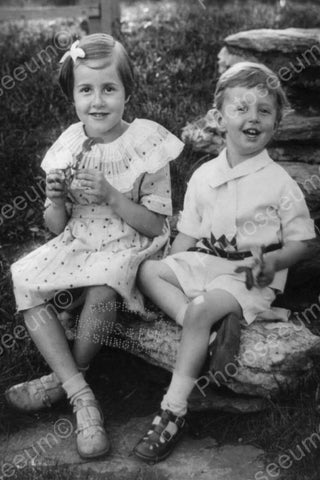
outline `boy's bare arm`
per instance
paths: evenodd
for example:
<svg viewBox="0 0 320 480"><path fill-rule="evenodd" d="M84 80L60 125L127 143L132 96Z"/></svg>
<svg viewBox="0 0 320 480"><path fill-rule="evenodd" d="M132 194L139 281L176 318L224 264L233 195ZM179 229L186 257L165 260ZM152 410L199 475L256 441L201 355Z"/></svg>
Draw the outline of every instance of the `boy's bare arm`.
<svg viewBox="0 0 320 480"><path fill-rule="evenodd" d="M172 245L170 253L171 255L177 253L181 252L186 251L190 248L195 246L197 241L198 240L194 238L187 235L183 233L179 232L174 241Z"/></svg>
<svg viewBox="0 0 320 480"><path fill-rule="evenodd" d="M63 231L68 221L69 217L67 212L65 203L66 201L67 190L65 180L65 175L63 171L58 169L56 169L49 172L46 178L46 196L52 203L45 209L44 218L46 225L49 230L57 235Z"/></svg>
<svg viewBox="0 0 320 480"><path fill-rule="evenodd" d="M320 244L318 239L309 239L311 240L299 241L289 241L282 249L268 253L263 256L263 261L258 270L256 277L257 284L261 287L269 285L273 280L276 271L279 271L288 268L292 266L300 261L305 260L319 253L320 249Z"/></svg>
<svg viewBox="0 0 320 480"><path fill-rule="evenodd" d="M291 241L286 244L282 249L264 255L265 261L270 259L274 264L276 271L282 270L290 267L302 260L308 259L315 255L315 253L320 252L320 242L316 239L309 239L311 240L299 241Z"/></svg>

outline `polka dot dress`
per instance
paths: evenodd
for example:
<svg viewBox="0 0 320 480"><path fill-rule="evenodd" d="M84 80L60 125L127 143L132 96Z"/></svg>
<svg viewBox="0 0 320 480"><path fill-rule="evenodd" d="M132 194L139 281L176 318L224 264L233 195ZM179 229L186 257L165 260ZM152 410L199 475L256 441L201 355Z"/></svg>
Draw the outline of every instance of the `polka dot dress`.
<svg viewBox="0 0 320 480"><path fill-rule="evenodd" d="M148 258L161 258L169 238L169 227L167 222L160 236L152 238L142 235L116 215L108 204L99 205L92 203L84 190L73 181L70 185L67 208L71 216L63 232L47 243L29 254L12 265L12 273L17 309L24 310L43 304L52 298L57 292L80 287L99 285L108 285L117 291L123 298L128 309L144 314L142 295L137 289L135 280L138 268L142 261ZM159 124L148 120L136 119L119 138L109 144L95 143L83 156L83 144L88 141L81 123L74 124L67 129L52 146L42 162L42 167L47 173L57 165L59 157L66 156L65 152L78 159L77 168L99 169L104 172L108 182L133 201L142 205L154 212L171 216L171 198L169 162L177 157L183 149L183 143Z"/></svg>

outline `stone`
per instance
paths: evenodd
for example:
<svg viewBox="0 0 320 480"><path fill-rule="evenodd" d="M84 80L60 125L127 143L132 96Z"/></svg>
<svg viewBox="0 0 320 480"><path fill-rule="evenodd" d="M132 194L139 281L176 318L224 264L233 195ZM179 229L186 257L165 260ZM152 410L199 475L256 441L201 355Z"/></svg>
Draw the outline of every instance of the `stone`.
<svg viewBox="0 0 320 480"><path fill-rule="evenodd" d="M177 480L183 480L196 478L200 480L246 480L253 477L258 470L264 470L261 455L265 452L250 445L217 445L216 440L210 437L196 439L186 434L170 457L161 463L151 466L141 461L131 454L132 448L145 433L154 416L132 418L125 422L117 423L110 419L107 423L107 429L109 433L112 445L111 453L104 458L89 461L81 459L77 453L75 445L73 420L68 414L53 422L37 422L37 426L15 433L8 438L5 434L0 439L0 479L18 472L36 467L44 473L46 468L53 467L58 471L63 468L69 472L70 478L87 479L92 476L110 480L133 480L139 478L154 480L167 480L171 478Z"/></svg>
<svg viewBox="0 0 320 480"><path fill-rule="evenodd" d="M200 389L196 387L191 394L188 401L188 406L189 410L199 412L213 409L219 411L241 414L248 413L255 413L269 408L270 404L266 398L239 394L235 394L226 388L220 388L210 384L205 387Z"/></svg>
<svg viewBox="0 0 320 480"><path fill-rule="evenodd" d="M316 45L320 45L320 29L294 28L288 28L286 29L254 29L247 31L243 31L227 36L224 41L227 46L247 50L261 52L281 52L286 54L297 53L302 53ZM320 56L319 58L319 65L320 63Z"/></svg>
<svg viewBox="0 0 320 480"><path fill-rule="evenodd" d="M213 154L215 157L223 147L224 141L219 132L216 121L213 114L213 110L209 110L206 115L188 123L182 130L181 137L182 141L188 144L191 144L195 151L201 151Z"/></svg>
<svg viewBox="0 0 320 480"><path fill-rule="evenodd" d="M320 164L320 146L310 144L310 145L305 143L300 145L293 142L288 142L284 144L279 144L276 146L272 143L268 148L269 154L275 161L284 162L288 162L288 161L305 163L314 164Z"/></svg>
<svg viewBox="0 0 320 480"><path fill-rule="evenodd" d="M287 172L299 185L303 192L307 202L312 217L317 219L320 218L320 176L319 165L315 165L302 163L298 162L278 162Z"/></svg>
<svg viewBox="0 0 320 480"><path fill-rule="evenodd" d="M320 81L318 73L320 65L320 29L287 28L282 30L270 29L259 29L239 32L225 37L223 50L221 50L218 58L219 64L219 72L221 73L235 63L241 60L257 61L265 64L275 71L286 86L293 85L297 85L320 92Z"/></svg>
<svg viewBox="0 0 320 480"><path fill-rule="evenodd" d="M308 144L312 143L320 145L320 116L305 116L294 111L286 115L279 126L274 137L274 144L288 142L303 143Z"/></svg>

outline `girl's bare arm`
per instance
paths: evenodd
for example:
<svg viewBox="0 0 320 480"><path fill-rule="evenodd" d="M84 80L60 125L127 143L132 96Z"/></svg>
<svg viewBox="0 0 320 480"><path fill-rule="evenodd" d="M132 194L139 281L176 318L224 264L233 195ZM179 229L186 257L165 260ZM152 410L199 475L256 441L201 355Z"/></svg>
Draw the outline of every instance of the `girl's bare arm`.
<svg viewBox="0 0 320 480"><path fill-rule="evenodd" d="M64 229L68 221L69 217L64 204L60 205L53 203L46 208L44 215L45 224L50 231L57 235L61 233Z"/></svg>
<svg viewBox="0 0 320 480"><path fill-rule="evenodd" d="M63 172L57 169L58 170L53 170L47 175L46 182L46 196L52 203L45 209L44 217L47 228L54 233L58 235L63 231L67 223L69 217L65 206L67 192Z"/></svg>
<svg viewBox="0 0 320 480"><path fill-rule="evenodd" d="M183 233L179 232L174 241L171 248L170 254L173 254L181 252L186 251L190 248L195 246L197 241L198 240L194 238L187 235Z"/></svg>

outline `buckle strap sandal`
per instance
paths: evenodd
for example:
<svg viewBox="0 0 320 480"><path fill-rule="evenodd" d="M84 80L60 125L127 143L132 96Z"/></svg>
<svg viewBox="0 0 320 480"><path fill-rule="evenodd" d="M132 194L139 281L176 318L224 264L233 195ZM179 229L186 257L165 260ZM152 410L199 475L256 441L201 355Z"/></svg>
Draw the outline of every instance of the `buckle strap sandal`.
<svg viewBox="0 0 320 480"><path fill-rule="evenodd" d="M139 458L149 463L156 463L166 458L172 451L184 432L186 425L186 421L184 416L177 416L168 410L162 410L154 419L150 428L146 435L141 439L133 449L133 453Z"/></svg>
<svg viewBox="0 0 320 480"><path fill-rule="evenodd" d="M61 383L55 374L51 373L50 375L47 375L34 380L18 384L11 387L5 391L5 396L8 403L12 407L25 412L31 412L40 410L46 408L50 408L52 404L63 398L65 396L65 392L62 387Z"/></svg>
<svg viewBox="0 0 320 480"><path fill-rule="evenodd" d="M76 439L78 453L83 458L95 458L106 454L110 448L110 443L104 428L103 426L104 418L98 403L95 399L86 398L84 399L80 398L75 401L73 408L73 411L76 415L77 426L76 431L77 438Z"/></svg>

